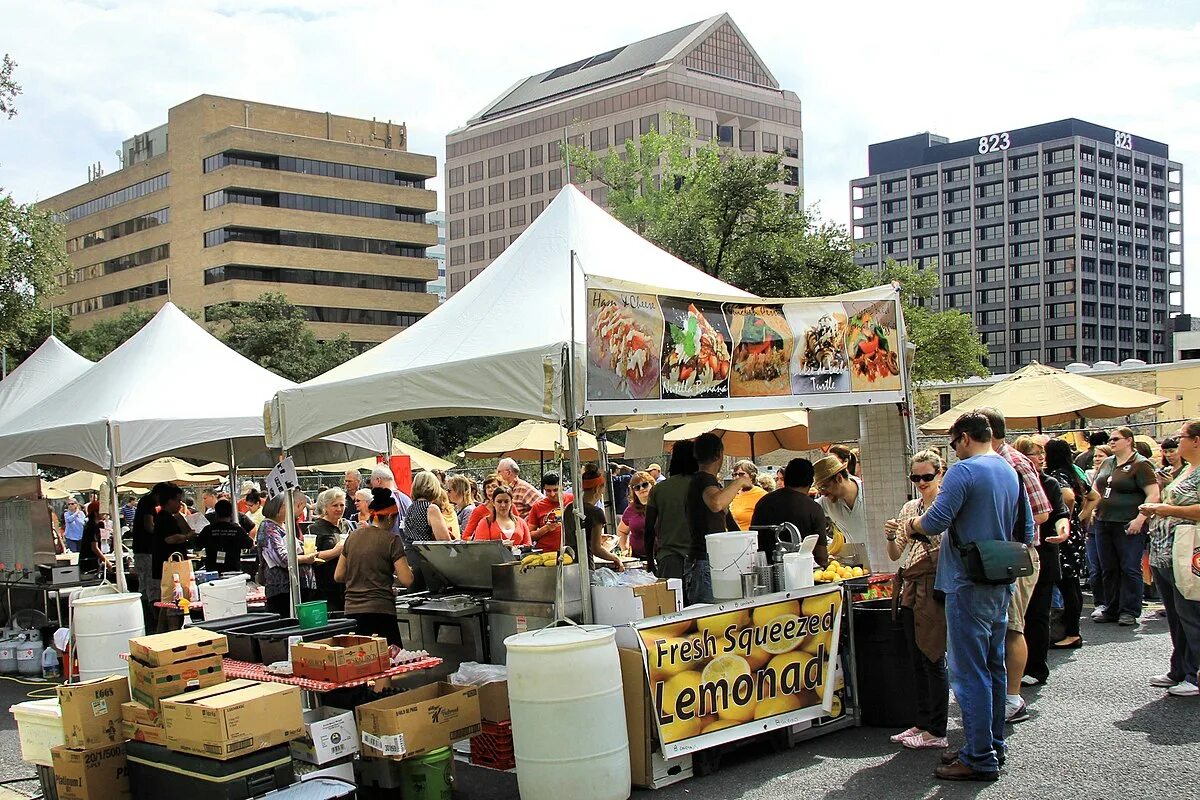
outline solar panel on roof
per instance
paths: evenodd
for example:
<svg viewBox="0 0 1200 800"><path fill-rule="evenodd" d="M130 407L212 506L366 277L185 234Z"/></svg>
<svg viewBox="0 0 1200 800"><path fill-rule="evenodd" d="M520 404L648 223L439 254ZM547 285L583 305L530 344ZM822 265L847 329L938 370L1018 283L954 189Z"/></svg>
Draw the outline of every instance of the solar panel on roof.
<svg viewBox="0 0 1200 800"><path fill-rule="evenodd" d="M557 68L551 71L542 81L543 82L568 75L574 72L611 61L624 50L625 46L624 46L566 65Z"/></svg>
<svg viewBox="0 0 1200 800"><path fill-rule="evenodd" d="M583 68L587 68L608 62L612 60L626 48L623 46L595 56L589 59Z"/></svg>

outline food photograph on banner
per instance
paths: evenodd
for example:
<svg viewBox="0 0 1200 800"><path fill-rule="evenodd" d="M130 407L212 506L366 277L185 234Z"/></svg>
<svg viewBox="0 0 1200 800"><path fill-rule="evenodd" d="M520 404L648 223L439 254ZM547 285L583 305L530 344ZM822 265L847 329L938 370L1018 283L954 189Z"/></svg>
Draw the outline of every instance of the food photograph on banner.
<svg viewBox="0 0 1200 800"><path fill-rule="evenodd" d="M732 369L730 379L730 397L747 397L784 396L792 393L789 371L789 364L795 345L795 338L780 305L744 305L728 303L726 307L732 338Z"/></svg>
<svg viewBox="0 0 1200 800"><path fill-rule="evenodd" d="M844 302L848 317L845 337L847 352L850 360L851 390L857 392L898 390L902 389L900 353L901 347L897 330L897 303L892 299L869 302Z"/></svg>
<svg viewBox="0 0 1200 800"><path fill-rule="evenodd" d="M660 395L659 367L663 344L664 321L656 295L592 288L587 291L587 327L588 333L587 391L589 399L657 399Z"/></svg>
<svg viewBox="0 0 1200 800"><path fill-rule="evenodd" d="M848 392L851 388L849 365L846 350L845 336L847 317L842 303L830 302L826 303L791 303L783 306L785 316L798 338L791 364L791 392L797 395L809 395Z"/></svg>
<svg viewBox="0 0 1200 800"><path fill-rule="evenodd" d="M661 360L662 399L723 398L729 396L730 336L720 304L700 301L690 302L686 299L660 296L659 301L664 321L664 343Z"/></svg>
<svg viewBox="0 0 1200 800"><path fill-rule="evenodd" d="M746 600L669 614L670 622L636 625L650 688L650 697L664 756L668 758L774 729L841 713L841 688L836 682L843 593L836 587L757 602Z"/></svg>

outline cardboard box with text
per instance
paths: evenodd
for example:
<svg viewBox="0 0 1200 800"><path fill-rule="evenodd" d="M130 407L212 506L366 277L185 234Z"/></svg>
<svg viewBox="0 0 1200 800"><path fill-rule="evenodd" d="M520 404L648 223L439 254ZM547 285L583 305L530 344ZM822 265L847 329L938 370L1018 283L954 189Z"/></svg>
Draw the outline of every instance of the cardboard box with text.
<svg viewBox="0 0 1200 800"><path fill-rule="evenodd" d="M75 750L60 746L52 748L52 758L56 789L59 800L130 800L130 792L124 742L83 750Z"/></svg>
<svg viewBox="0 0 1200 800"><path fill-rule="evenodd" d="M170 632L139 637L129 640L129 650L131 657L148 666L161 666L213 655L222 655L228 652L228 640L226 636L195 627L190 627Z"/></svg>
<svg viewBox="0 0 1200 800"><path fill-rule="evenodd" d="M363 755L398 760L424 754L478 734L482 728L477 687L456 686L448 683L436 683L361 705L356 710Z"/></svg>
<svg viewBox="0 0 1200 800"><path fill-rule="evenodd" d="M130 690L128 678L124 675L116 675L80 683L61 685L56 688L62 715L65 746L75 749L88 749L107 744L118 744L124 741L121 725L122 715L121 706L130 700Z"/></svg>
<svg viewBox="0 0 1200 800"><path fill-rule="evenodd" d="M353 635L341 635L310 642L301 642L291 647L291 659L294 676L315 680L342 683L378 674L386 670L389 665L387 640L381 637Z"/></svg>
<svg viewBox="0 0 1200 800"><path fill-rule="evenodd" d="M292 686L243 680L234 680L219 685L163 700L161 704L163 724L167 735L167 747L172 750L223 760L248 754L301 737L304 733L300 688Z"/></svg>

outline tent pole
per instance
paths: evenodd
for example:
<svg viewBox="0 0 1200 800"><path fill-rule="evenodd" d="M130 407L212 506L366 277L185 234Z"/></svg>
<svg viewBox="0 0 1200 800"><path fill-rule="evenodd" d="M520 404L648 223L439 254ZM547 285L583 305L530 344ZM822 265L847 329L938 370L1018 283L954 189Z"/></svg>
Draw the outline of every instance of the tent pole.
<svg viewBox="0 0 1200 800"><path fill-rule="evenodd" d="M604 428L598 428L596 437L597 441L598 465L604 477L606 488L604 503L607 521L606 532L615 534L616 528L617 513L615 500L614 483L608 453L608 442Z"/></svg>
<svg viewBox="0 0 1200 800"><path fill-rule="evenodd" d="M115 438L112 421L107 420L107 433L110 457L109 462L108 478L111 500L113 531L113 541L114 571L118 590L123 593L127 591L127 586L125 574L124 555L120 524L120 506L117 485L117 471L116 467L117 455L115 447ZM143 594L146 589L142 588Z"/></svg>
<svg viewBox="0 0 1200 800"><path fill-rule="evenodd" d="M571 339L568 347L563 349L567 362L564 372L564 395L563 399L566 416L571 467L571 478L576 501L572 504L577 534L577 560L579 566L582 620L586 625L592 622L592 612L590 592L590 560L588 537L582 503L583 496L578 437L580 418L576 408L575 389L576 337L575 323L577 306L575 267L575 250L570 250L570 294L568 306Z"/></svg>
<svg viewBox="0 0 1200 800"><path fill-rule="evenodd" d="M234 522L238 522L239 519L237 506L240 493L240 489L238 481L236 459L234 443L232 439L227 439L227 452L229 475L228 473L229 492L231 501L234 507Z"/></svg>
<svg viewBox="0 0 1200 800"><path fill-rule="evenodd" d="M288 488L285 492L285 505L286 513L285 524L286 546L288 561L290 613L292 617L296 616L298 606L301 602L298 557L296 538L296 522L293 493L294 489ZM285 449L282 454L283 459L289 457Z"/></svg>
<svg viewBox="0 0 1200 800"><path fill-rule="evenodd" d="M917 430L914 409L913 387L911 377L911 365L909 361L907 327L904 318L900 292L900 284L893 282L896 295L896 307L897 332L900 345L898 351L901 369L902 389L904 397L901 409L904 418L906 439L905 446L905 459L917 453Z"/></svg>
<svg viewBox="0 0 1200 800"><path fill-rule="evenodd" d="M751 463L757 466L756 462L755 441L755 434L752 430L750 433L750 457Z"/></svg>

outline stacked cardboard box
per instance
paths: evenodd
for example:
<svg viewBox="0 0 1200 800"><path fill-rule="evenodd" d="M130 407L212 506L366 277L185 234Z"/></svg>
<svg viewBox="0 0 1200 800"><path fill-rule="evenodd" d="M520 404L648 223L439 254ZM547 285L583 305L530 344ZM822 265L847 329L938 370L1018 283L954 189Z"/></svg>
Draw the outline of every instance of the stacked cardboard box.
<svg viewBox="0 0 1200 800"><path fill-rule="evenodd" d="M135 638L129 641L129 681L131 701L120 706L121 727L125 738L160 745L167 744L161 716L161 700L192 690L212 686L224 681L222 654L229 650L226 636L195 628L186 628L177 631Z"/></svg>
<svg viewBox="0 0 1200 800"><path fill-rule="evenodd" d="M57 690L62 716L65 745L54 747L51 751L57 793L60 800L127 800L130 794L124 746L125 739L121 725L121 708L130 698L128 681L122 674L80 683L60 686Z"/></svg>
<svg viewBox="0 0 1200 800"><path fill-rule="evenodd" d="M227 760L281 745L304 735L300 688L292 686L243 680L234 680L166 699L161 702L161 714L169 750L221 760Z"/></svg>

